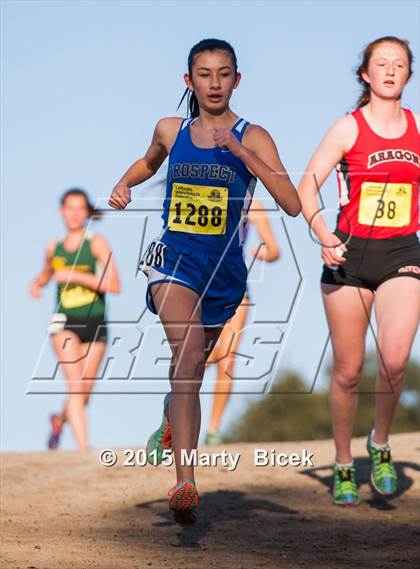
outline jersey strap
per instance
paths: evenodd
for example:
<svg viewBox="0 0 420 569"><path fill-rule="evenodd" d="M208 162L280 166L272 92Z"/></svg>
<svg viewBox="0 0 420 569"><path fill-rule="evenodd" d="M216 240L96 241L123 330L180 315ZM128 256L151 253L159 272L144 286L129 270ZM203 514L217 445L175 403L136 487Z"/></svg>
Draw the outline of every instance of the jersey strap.
<svg viewBox="0 0 420 569"><path fill-rule="evenodd" d="M175 148L177 144L183 136L185 139L185 133L186 133L188 129L186 128L189 126L193 119L191 118L186 118L188 119L183 119L181 123L175 140L171 149L170 154L172 154L172 152Z"/></svg>
<svg viewBox="0 0 420 569"><path fill-rule="evenodd" d="M411 110L404 108L408 123L408 127L407 132L412 131L414 135L418 135L419 133L417 126L416 120L414 114Z"/></svg>
<svg viewBox="0 0 420 569"><path fill-rule="evenodd" d="M231 129L236 137L239 141L240 142L242 142L243 137L247 127L250 123L244 119L243 118L239 118Z"/></svg>

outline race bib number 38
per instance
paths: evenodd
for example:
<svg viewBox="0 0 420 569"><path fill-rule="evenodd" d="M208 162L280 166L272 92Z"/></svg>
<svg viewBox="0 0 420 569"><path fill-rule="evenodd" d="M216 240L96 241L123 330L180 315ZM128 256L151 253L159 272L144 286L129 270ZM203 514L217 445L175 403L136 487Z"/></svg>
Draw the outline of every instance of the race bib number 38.
<svg viewBox="0 0 420 569"><path fill-rule="evenodd" d="M228 188L209 186L173 183L168 225L170 230L190 233L214 235L221 235L226 233L226 225L228 202Z"/></svg>
<svg viewBox="0 0 420 569"><path fill-rule="evenodd" d="M407 183L382 183L366 182L362 184L359 207L358 218L359 223L365 225L385 227L403 227L409 225L410 221L411 204L412 196L412 185Z"/></svg>

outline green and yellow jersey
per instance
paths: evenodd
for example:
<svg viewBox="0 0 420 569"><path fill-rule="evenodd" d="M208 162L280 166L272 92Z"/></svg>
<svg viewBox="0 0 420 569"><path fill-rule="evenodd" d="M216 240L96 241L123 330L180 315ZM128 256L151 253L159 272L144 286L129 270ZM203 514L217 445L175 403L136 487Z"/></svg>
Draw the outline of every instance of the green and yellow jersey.
<svg viewBox="0 0 420 569"><path fill-rule="evenodd" d="M105 295L77 283L70 283L66 284L59 284L57 288L57 312L66 314L67 316L79 319L87 319L91 317L100 317L104 318L105 312ZM65 249L63 241L57 241L51 263L51 265L54 271L65 270L81 271L81 272L100 275L103 268L93 255L91 249L90 242L93 236L92 234L86 234L84 239L79 249L74 252L70 252Z"/></svg>

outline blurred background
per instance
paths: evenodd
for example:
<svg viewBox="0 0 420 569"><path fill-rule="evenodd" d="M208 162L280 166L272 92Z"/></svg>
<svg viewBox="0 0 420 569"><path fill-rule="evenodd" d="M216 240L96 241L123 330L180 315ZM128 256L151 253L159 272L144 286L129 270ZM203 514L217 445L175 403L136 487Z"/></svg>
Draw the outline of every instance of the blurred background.
<svg viewBox="0 0 420 569"><path fill-rule="evenodd" d="M56 363L45 332L56 300L54 284L45 289L41 300L31 300L27 287L42 267L47 243L63 234L58 198L70 185L85 188L98 207L107 208L107 197L124 170L145 152L158 118L174 115L184 88L183 79L190 47L202 38L215 37L229 41L235 48L243 78L231 101L234 112L268 129L276 142L282 159L296 185L316 145L334 120L353 109L359 90L353 73L364 45L375 38L389 34L408 39L416 57L419 53L419 2L305 2L253 2L41 1L3 1L1 5L2 45L1 53L2 323L2 412L1 447L8 452L45 449L49 413L61 407L65 385L59 372L53 380L38 380L52 375ZM282 440L330 436L326 397L330 349L319 289L321 264L319 248L310 238L304 219L288 219L279 212L259 184L255 193L268 210L282 257L271 265L256 262L250 273L252 307L239 351L238 377L222 427L230 440ZM129 335L132 349L141 333L149 332L135 355L135 377L124 381L103 377L89 406L90 444L95 447L139 447L160 421L163 393L170 388L166 378L168 352L162 347L163 331L150 313L144 313L146 277L135 274L139 252L160 230L159 204L164 192L162 183L135 189L135 199L126 212L106 212L102 220L92 224L92 229L106 236L111 244L122 280L122 295L108 297L108 317L117 336ZM409 384L394 429L407 431L419 425L415 409L419 374L419 336L413 347ZM329 222L334 225L338 193L333 175L322 189ZM404 106L419 112L418 64L404 95ZM208 421L215 369L207 370L203 392L203 435ZM362 398L356 432L367 432L372 408L369 394ZM119 377L127 366L127 352L113 353L111 376ZM369 355L362 389L373 392L374 362ZM75 448L68 428L61 448ZM256 232L251 232L248 248L258 243ZM162 354L163 364L157 367L153 350ZM366 346L374 351L374 335L369 333Z"/></svg>

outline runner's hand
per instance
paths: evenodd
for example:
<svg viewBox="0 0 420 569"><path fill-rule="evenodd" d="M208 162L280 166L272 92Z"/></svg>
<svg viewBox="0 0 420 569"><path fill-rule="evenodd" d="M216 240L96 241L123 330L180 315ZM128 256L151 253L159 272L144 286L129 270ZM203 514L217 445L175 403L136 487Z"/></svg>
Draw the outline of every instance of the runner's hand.
<svg viewBox="0 0 420 569"><path fill-rule="evenodd" d="M273 262L271 261L275 260L268 256L268 250L265 244L261 245L263 246L255 246L250 249L250 252L251 256L256 258L259 260L269 262Z"/></svg>
<svg viewBox="0 0 420 569"><path fill-rule="evenodd" d="M323 245L321 251L322 259L325 265L330 267L344 264L346 260L343 255L347 251L347 247L343 244L337 236L332 233L330 235L323 239Z"/></svg>
<svg viewBox="0 0 420 569"><path fill-rule="evenodd" d="M217 147L228 149L233 155L238 157L242 150L243 146L234 135L230 129L226 128L221 128L219 129L214 129L213 132L214 141Z"/></svg>
<svg viewBox="0 0 420 569"><path fill-rule="evenodd" d="M33 282L30 287L30 289L29 291L32 298L37 299L41 298L42 295L41 288L37 283L38 282Z"/></svg>
<svg viewBox="0 0 420 569"><path fill-rule="evenodd" d="M123 184L117 184L114 188L111 195L108 203L112 207L116 209L124 209L131 201L131 189L127 185Z"/></svg>

